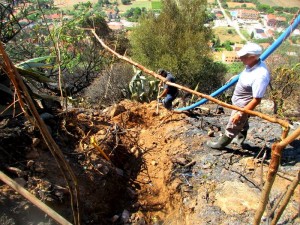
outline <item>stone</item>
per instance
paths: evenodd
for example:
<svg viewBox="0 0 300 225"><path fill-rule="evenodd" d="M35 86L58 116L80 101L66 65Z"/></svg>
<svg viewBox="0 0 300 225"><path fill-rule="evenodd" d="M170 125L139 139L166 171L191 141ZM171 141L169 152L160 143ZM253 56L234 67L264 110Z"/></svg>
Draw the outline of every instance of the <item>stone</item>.
<svg viewBox="0 0 300 225"><path fill-rule="evenodd" d="M33 138L32 141L32 147L35 147L41 142L39 138Z"/></svg>
<svg viewBox="0 0 300 225"><path fill-rule="evenodd" d="M119 215L114 215L111 219L111 220L114 224L119 218Z"/></svg>
<svg viewBox="0 0 300 225"><path fill-rule="evenodd" d="M151 163L154 167L155 166L159 163L157 161L153 160L152 159Z"/></svg>
<svg viewBox="0 0 300 225"><path fill-rule="evenodd" d="M119 115L120 114L126 111L125 107L121 105L114 105L110 111L110 117L112 118Z"/></svg>
<svg viewBox="0 0 300 225"><path fill-rule="evenodd" d="M216 197L215 205L221 208L222 211L229 215L237 214L241 214L249 210L256 210L258 206L260 197L259 190L251 188L244 183L237 181L227 181L221 184L216 187L216 192L215 199Z"/></svg>
<svg viewBox="0 0 300 225"><path fill-rule="evenodd" d="M260 104L255 108L256 111L266 114L272 115L274 111L274 102L271 100L266 99L262 99Z"/></svg>
<svg viewBox="0 0 300 225"><path fill-rule="evenodd" d="M127 223L129 221L130 215L129 211L125 209L124 208L124 212L123 210L121 217L121 221L124 223Z"/></svg>

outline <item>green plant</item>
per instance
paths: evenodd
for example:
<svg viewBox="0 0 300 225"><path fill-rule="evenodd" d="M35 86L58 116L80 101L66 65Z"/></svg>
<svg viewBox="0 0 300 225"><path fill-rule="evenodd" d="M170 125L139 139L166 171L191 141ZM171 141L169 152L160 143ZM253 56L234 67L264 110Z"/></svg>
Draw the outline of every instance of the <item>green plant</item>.
<svg viewBox="0 0 300 225"><path fill-rule="evenodd" d="M154 99L156 99L159 87L158 86L159 81L155 79L155 80L151 77L146 76L148 77L142 75L142 71L140 70L135 70L135 74L132 78L129 84L129 88L131 95L131 99L135 100L136 101L143 102L147 101L148 102Z"/></svg>
<svg viewBox="0 0 300 225"><path fill-rule="evenodd" d="M208 44L212 37L212 30L204 25L208 18L207 14L206 1L203 0L189 1L180 0L178 1L167 0L162 2L162 9L158 16L151 11L141 16L139 24L130 35L131 50L130 52L133 59L137 61L142 65L148 68L167 68L176 78L177 82L187 86L195 87L199 81L203 81L200 86L201 90L206 89L207 80L215 79L211 77L219 78L225 70L221 71L219 66L214 63L212 59L211 49Z"/></svg>
<svg viewBox="0 0 300 225"><path fill-rule="evenodd" d="M188 105L190 105L194 103L195 103L195 96L194 93L188 102ZM199 83L198 83L195 88L194 91L198 91L199 85Z"/></svg>
<svg viewBox="0 0 300 225"><path fill-rule="evenodd" d="M57 100L57 97L52 96L48 94L43 93L42 88L44 84L50 83L54 83L56 82L46 76L42 69L54 67L52 64L45 62L52 58L48 56L45 57L39 57L24 61L15 65L16 69L23 79L26 86L29 92L33 99L37 100L37 99L46 101L49 100ZM1 113L5 111L9 108L9 105L13 105L15 94L11 89L10 82L8 82L8 77L4 76L5 71L0 70L0 74L4 77L0 79L3 81L0 84L0 90L2 98L2 103L0 106L0 108L5 110L0 112ZM1 63L0 66L1 68Z"/></svg>
<svg viewBox="0 0 300 225"><path fill-rule="evenodd" d="M28 81L35 81L43 83L47 83L54 82L53 80L46 76L46 74L41 70L46 69L51 69L53 66L53 64L45 62L45 61L49 60L55 57L46 56L44 57L39 57L27 60L19 63L15 65L17 68L19 73Z"/></svg>

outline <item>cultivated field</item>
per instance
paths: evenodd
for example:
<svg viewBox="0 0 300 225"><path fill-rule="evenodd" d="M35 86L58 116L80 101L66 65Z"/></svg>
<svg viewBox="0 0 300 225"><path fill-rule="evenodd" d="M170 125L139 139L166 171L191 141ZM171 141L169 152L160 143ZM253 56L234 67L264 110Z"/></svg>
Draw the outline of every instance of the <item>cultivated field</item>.
<svg viewBox="0 0 300 225"><path fill-rule="evenodd" d="M84 3L88 2L88 1L94 4L98 2L98 0L54 0L55 5L56 5L61 8L64 8L71 9L73 5L83 2Z"/></svg>
<svg viewBox="0 0 300 225"><path fill-rule="evenodd" d="M231 2L227 2L228 7L231 8L242 7L242 5L246 5L247 8L256 8L256 5L252 3L243 3Z"/></svg>
<svg viewBox="0 0 300 225"><path fill-rule="evenodd" d="M151 1L147 0L140 0L132 1L130 5L123 5L121 2L121 0L118 0L119 5L118 6L119 10L122 12L124 12L131 8L137 8L135 7L150 9L151 7Z"/></svg>
<svg viewBox="0 0 300 225"><path fill-rule="evenodd" d="M299 7L300 9L300 0L260 0L260 3L272 6L276 6L289 7ZM228 6L231 7L232 4L239 4L241 3L236 3L227 1ZM207 0L208 3L215 3L215 0ZM243 4L247 4L247 7L248 7L248 4L252 4L250 3L245 3Z"/></svg>
<svg viewBox="0 0 300 225"><path fill-rule="evenodd" d="M260 3L272 6L276 6L289 7L299 7L300 9L300 0L260 0Z"/></svg>
<svg viewBox="0 0 300 225"><path fill-rule="evenodd" d="M240 37L233 28L227 27L218 27L213 29L214 34L218 36L220 39L221 43L225 42L226 40L230 40L230 41L235 43L239 43L243 40ZM229 34L228 31L231 30L232 32L232 34Z"/></svg>

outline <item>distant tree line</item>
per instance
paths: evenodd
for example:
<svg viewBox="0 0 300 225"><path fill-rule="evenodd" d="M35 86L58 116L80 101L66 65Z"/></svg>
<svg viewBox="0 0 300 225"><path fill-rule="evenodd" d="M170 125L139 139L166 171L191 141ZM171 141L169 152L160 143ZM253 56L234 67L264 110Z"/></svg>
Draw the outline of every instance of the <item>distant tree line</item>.
<svg viewBox="0 0 300 225"><path fill-rule="evenodd" d="M133 22L137 22L139 18L140 18L142 14L147 12L146 8L144 7L142 8L138 7L134 7L136 8L131 8L126 11L123 15L127 20Z"/></svg>
<svg viewBox="0 0 300 225"><path fill-rule="evenodd" d="M129 5L131 2L131 0L121 0L122 4L127 5Z"/></svg>

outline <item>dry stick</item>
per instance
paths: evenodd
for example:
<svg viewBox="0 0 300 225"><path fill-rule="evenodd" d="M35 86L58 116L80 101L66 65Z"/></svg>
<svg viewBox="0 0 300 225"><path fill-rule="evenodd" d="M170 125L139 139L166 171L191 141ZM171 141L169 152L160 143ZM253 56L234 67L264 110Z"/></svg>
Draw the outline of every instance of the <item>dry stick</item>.
<svg viewBox="0 0 300 225"><path fill-rule="evenodd" d="M52 218L60 224L67 225L72 225L72 224L44 203L38 199L24 188L21 186L16 182L9 177L5 175L1 170L0 172L0 179L16 191L22 195L28 200L36 206L43 211Z"/></svg>
<svg viewBox="0 0 300 225"><path fill-rule="evenodd" d="M259 117L273 123L277 123L284 127L284 132L283 137L284 139L287 135L289 130L290 125L288 121L283 120L266 115L256 111L248 110L235 106L225 103L212 97L208 95L203 94L185 87L172 82L167 81L164 77L159 75L154 72L135 62L131 60L126 57L119 54L107 46L99 37L96 33L95 30L91 29L92 32L97 39L103 47L113 54L117 56L118 58L123 60L131 64L140 69L144 72L158 79L171 86L176 87L187 92L191 93L200 97L205 98L219 105L232 109L247 113L248 114Z"/></svg>
<svg viewBox="0 0 300 225"><path fill-rule="evenodd" d="M11 107L16 104L16 102L20 101L18 100L15 101L15 99L11 104L7 106L4 110L0 112L0 116L1 115L5 112Z"/></svg>
<svg viewBox="0 0 300 225"><path fill-rule="evenodd" d="M63 81L61 71L61 55L59 45L59 37L61 30L60 31L58 35L57 42L55 42L54 38L51 31L50 30L49 25L45 16L45 14L40 4L39 0L37 0L37 5L39 9L40 12L42 12L42 17L44 22L45 22L47 30L48 30L49 36L51 40L54 44L54 50L58 59L58 81L61 98L61 102L64 104L63 98L63 92L62 88L63 86ZM66 103L66 107L67 109L67 105Z"/></svg>
<svg viewBox="0 0 300 225"><path fill-rule="evenodd" d="M273 219L274 215L274 214L276 210L276 209L280 203L280 202L283 198L287 190L284 190L278 197L277 201L275 197L275 201L276 200L273 206L270 210L267 216L267 219L269 223L272 216Z"/></svg>
<svg viewBox="0 0 300 225"><path fill-rule="evenodd" d="M110 161L109 157L108 157L104 151L99 147L101 146L98 146L95 140L95 139L94 135L92 138L91 136L91 142L93 145L101 154L107 161Z"/></svg>
<svg viewBox="0 0 300 225"><path fill-rule="evenodd" d="M290 199L299 183L300 179L300 169L296 178L295 178L289 187L283 200L283 201L275 215L272 221L271 220L271 225L276 225L282 214L290 200Z"/></svg>
<svg viewBox="0 0 300 225"><path fill-rule="evenodd" d="M263 185L263 177L264 167L263 169L264 163L263 165L266 155L266 151L263 155L263 159L262 159L261 163L260 167L261 165L260 170L261 168L260 173L261 171L260 176L260 186L262 189Z"/></svg>
<svg viewBox="0 0 300 225"><path fill-rule="evenodd" d="M74 221L75 225L80 225L79 201L78 184L75 175L70 166L65 160L64 156L49 132L44 122L39 115L31 97L20 75L14 65L13 65L3 47L2 42L0 42L0 54L4 60L3 70L4 69L14 86L18 97L21 108L30 122L38 127L48 147L55 159L68 185L71 197L71 205L73 212ZM30 117L26 111L25 102L35 121Z"/></svg>
<svg viewBox="0 0 300 225"><path fill-rule="evenodd" d="M271 159L267 176L267 179L264 185L259 205L254 218L254 225L259 225L261 220L261 218L265 210L268 200L269 195L277 173L279 167L283 149L300 135L300 128L297 128L295 131L286 138L280 142L274 143L272 146L272 152Z"/></svg>

